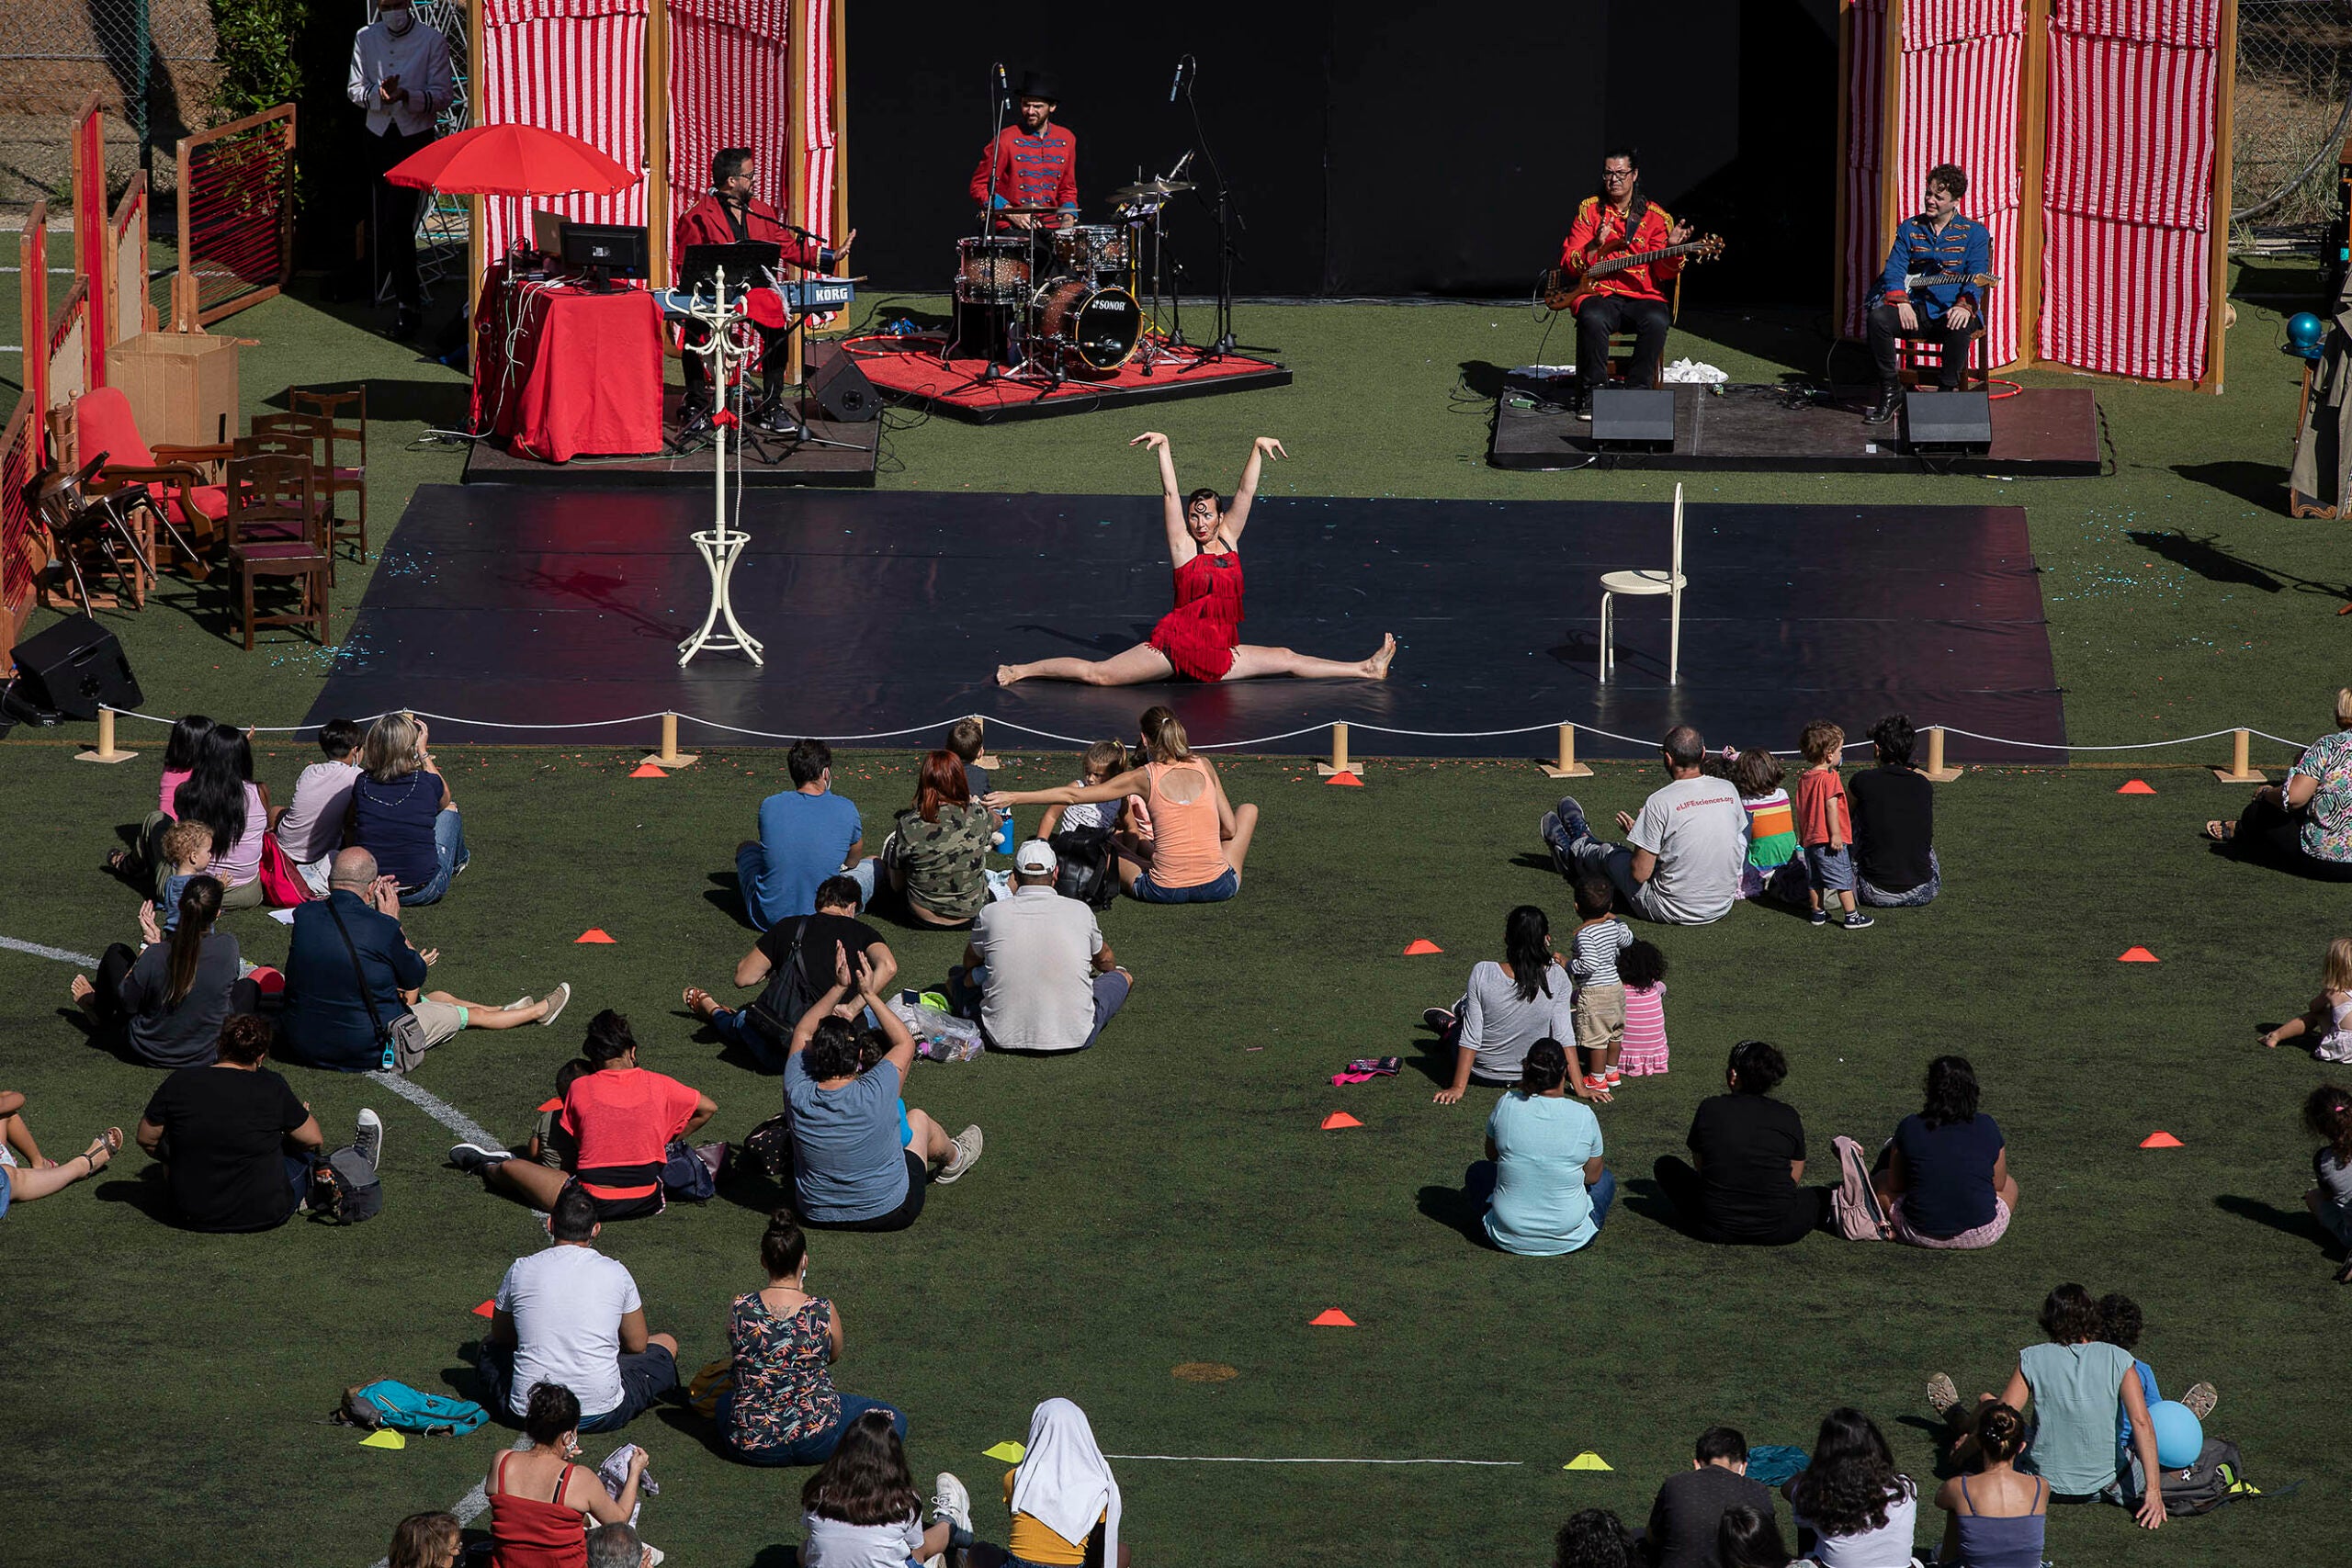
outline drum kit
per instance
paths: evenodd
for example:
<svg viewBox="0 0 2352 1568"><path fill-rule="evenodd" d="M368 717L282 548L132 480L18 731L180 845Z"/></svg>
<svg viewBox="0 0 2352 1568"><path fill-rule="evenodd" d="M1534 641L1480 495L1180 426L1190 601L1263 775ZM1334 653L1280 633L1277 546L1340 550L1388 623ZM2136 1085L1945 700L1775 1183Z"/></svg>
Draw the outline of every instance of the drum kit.
<svg viewBox="0 0 2352 1568"><path fill-rule="evenodd" d="M1171 341L1149 328L1173 293L1163 276L1162 211L1170 197L1194 187L1181 177L1190 153L1167 175L1143 179L1113 194L1116 222L1046 227L1066 214L1050 207L1008 207L996 209L997 218L1026 217L1036 225L1023 231L996 232L959 239L954 284L955 328L941 357L985 357L981 379L1017 378L1057 386L1066 378L1108 378L1139 357L1148 377ZM1148 280L1143 267L1147 250L1152 260Z"/></svg>

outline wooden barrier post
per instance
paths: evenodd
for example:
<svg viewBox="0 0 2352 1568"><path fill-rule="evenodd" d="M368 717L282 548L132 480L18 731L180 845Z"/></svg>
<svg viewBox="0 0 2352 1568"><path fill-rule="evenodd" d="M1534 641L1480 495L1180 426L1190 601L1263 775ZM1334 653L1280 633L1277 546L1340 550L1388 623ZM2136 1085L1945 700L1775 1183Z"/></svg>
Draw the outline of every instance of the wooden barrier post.
<svg viewBox="0 0 2352 1568"><path fill-rule="evenodd" d="M1939 783L1950 782L1960 777L1962 770L1956 766L1947 766L1945 759L1946 732L1943 727L1938 726L1927 729L1928 740L1928 756L1925 774L1931 782Z"/></svg>
<svg viewBox="0 0 2352 1568"><path fill-rule="evenodd" d="M974 758L974 765L992 771L1001 766L1001 761L989 751L986 738L986 721L983 716L970 714L969 718L981 731L981 749L979 754Z"/></svg>
<svg viewBox="0 0 2352 1568"><path fill-rule="evenodd" d="M1355 776L1349 754L1349 726L1342 721L1332 725L1332 749L1329 761L1317 763L1317 773L1326 777L1343 773Z"/></svg>
<svg viewBox="0 0 2352 1568"><path fill-rule="evenodd" d="M645 757L640 765L650 764L665 769L681 768L698 761L697 754L681 754L677 748L678 730L677 716L674 713L666 712L662 716L661 747L659 751Z"/></svg>
<svg viewBox="0 0 2352 1568"><path fill-rule="evenodd" d="M1557 761L1553 763L1538 763L1548 777L1555 779L1587 777L1592 775L1592 769L1577 761L1575 752L1575 726L1563 722L1557 728Z"/></svg>
<svg viewBox="0 0 2352 1568"><path fill-rule="evenodd" d="M117 749L116 713L112 708L102 706L98 714L98 739L96 749L77 753L74 760L83 761L111 764L133 760L139 753Z"/></svg>
<svg viewBox="0 0 2352 1568"><path fill-rule="evenodd" d="M2252 768L2250 761L2250 731L2244 727L2233 731L2233 761L2231 769L2227 771L2217 768L2212 771L2217 781L2236 784L2258 784L2267 782L2265 773Z"/></svg>

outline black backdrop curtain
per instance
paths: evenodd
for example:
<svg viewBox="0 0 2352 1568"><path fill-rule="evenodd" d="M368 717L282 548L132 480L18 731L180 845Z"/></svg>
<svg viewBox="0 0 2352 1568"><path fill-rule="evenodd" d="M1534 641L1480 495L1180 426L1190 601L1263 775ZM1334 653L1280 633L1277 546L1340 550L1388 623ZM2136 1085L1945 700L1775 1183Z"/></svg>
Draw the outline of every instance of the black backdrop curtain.
<svg viewBox="0 0 2352 1568"><path fill-rule="evenodd" d="M1196 56L1199 126L1230 185L1239 219L1237 291L1255 295L1521 295L1553 258L1576 202L1591 189L1606 146L1637 143L1647 194L1730 243L1731 264L1710 269L1707 299L1828 302L1836 197L1836 0L1586 0L1546 6L1481 6L1380 0L1346 5L1196 3L1154 20L1138 11L917 2L856 5L850 16L849 122L858 268L883 288L944 289L952 275L955 239L974 230L966 187L991 126L990 64L1047 70L1062 86L1058 120L1077 133L1083 220L1108 220L1110 191L1203 145L1184 99L1168 103L1176 59ZM1186 196L1170 209L1171 247L1186 266L1188 294L1215 288L1214 209Z"/></svg>

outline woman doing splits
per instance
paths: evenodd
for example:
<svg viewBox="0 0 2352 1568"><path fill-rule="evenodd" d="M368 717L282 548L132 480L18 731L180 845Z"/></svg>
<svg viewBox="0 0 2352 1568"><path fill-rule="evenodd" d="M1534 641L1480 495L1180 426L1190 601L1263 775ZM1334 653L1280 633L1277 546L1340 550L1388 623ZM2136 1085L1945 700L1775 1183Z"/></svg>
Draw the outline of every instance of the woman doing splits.
<svg viewBox="0 0 2352 1568"><path fill-rule="evenodd" d="M1180 492L1168 436L1148 431L1128 444L1147 446L1157 453L1163 490L1164 524L1173 568L1174 606L1156 626L1149 640L1103 661L1063 656L1028 663L999 665L1000 686L1032 678L1107 685L1126 685L1163 681L1177 673L1204 682L1265 677L1385 679L1396 647L1393 635L1386 635L1374 655L1354 662L1307 657L1287 649L1243 644L1237 638L1242 613L1243 574L1237 546L1250 514L1263 462L1268 456L1287 457L1278 439L1256 437L1230 507L1221 509L1212 488Z"/></svg>

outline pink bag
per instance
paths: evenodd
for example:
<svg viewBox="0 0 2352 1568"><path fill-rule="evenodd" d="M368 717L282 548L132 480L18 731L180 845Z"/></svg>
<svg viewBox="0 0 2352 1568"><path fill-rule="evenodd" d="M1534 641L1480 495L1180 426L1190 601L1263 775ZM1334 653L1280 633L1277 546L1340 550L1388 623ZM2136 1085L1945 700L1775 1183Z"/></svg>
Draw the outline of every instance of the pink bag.
<svg viewBox="0 0 2352 1568"><path fill-rule="evenodd" d="M290 908L314 897L299 867L280 844L275 832L266 830L258 874L266 905L271 908Z"/></svg>
<svg viewBox="0 0 2352 1568"><path fill-rule="evenodd" d="M1833 1138L1833 1146L1840 1168L1840 1182L1832 1197L1832 1209L1838 1232L1846 1240L1882 1241L1893 1239L1893 1228L1871 1182L1870 1160L1857 1141L1841 1134Z"/></svg>

